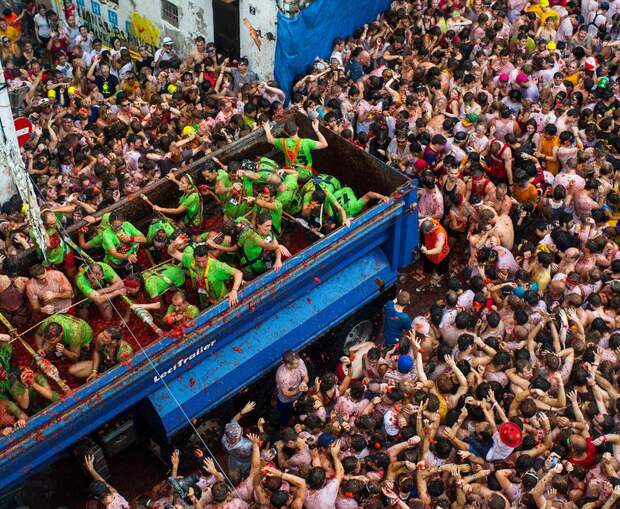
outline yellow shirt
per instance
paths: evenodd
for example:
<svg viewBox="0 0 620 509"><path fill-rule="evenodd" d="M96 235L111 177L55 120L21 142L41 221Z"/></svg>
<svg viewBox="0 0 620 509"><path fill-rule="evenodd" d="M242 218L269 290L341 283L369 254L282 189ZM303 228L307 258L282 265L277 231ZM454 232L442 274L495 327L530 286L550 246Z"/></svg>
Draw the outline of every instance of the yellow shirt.
<svg viewBox="0 0 620 509"><path fill-rule="evenodd" d="M6 31L0 30L0 38L6 36L11 42L15 42L18 38L19 36L19 32L14 28L8 25Z"/></svg>

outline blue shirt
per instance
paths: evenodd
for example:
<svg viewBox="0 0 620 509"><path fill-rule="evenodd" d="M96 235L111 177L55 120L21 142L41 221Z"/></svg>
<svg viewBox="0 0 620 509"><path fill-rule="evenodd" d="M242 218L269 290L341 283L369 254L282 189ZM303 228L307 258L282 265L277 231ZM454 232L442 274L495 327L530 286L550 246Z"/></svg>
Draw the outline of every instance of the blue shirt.
<svg viewBox="0 0 620 509"><path fill-rule="evenodd" d="M390 346L398 342L401 337L403 332L412 328L412 319L407 313L398 311L396 310L394 301L388 301L384 307L384 340L386 345Z"/></svg>
<svg viewBox="0 0 620 509"><path fill-rule="evenodd" d="M351 59L347 65L347 72L351 80L355 82L359 81L364 75L364 70L362 64L355 59Z"/></svg>

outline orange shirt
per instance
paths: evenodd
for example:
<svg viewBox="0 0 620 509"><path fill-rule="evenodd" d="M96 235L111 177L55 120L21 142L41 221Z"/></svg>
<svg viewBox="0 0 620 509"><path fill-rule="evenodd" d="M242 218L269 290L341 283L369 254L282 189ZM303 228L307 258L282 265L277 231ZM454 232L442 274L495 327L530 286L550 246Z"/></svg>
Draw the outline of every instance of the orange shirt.
<svg viewBox="0 0 620 509"><path fill-rule="evenodd" d="M537 190L535 186L530 183L526 187L522 187L515 184L512 189L514 198L521 203L525 203L529 202L534 204L538 196Z"/></svg>
<svg viewBox="0 0 620 509"><path fill-rule="evenodd" d="M560 146L559 136L548 137L543 134L540 139L540 152L546 156L553 156L553 149ZM560 166L559 161L546 161L546 170L555 175L559 172Z"/></svg>
<svg viewBox="0 0 620 509"><path fill-rule="evenodd" d="M6 21L8 25L15 29L17 31L18 35L21 33L21 21L16 21L18 17L17 13L13 12L11 12L11 14L7 16L2 16Z"/></svg>

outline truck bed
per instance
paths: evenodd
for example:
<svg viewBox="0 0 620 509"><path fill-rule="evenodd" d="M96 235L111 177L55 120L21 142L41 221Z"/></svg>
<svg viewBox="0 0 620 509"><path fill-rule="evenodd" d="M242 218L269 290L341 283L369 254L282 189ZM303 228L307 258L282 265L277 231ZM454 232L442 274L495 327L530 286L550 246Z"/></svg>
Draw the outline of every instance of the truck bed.
<svg viewBox="0 0 620 509"><path fill-rule="evenodd" d="M25 427L0 440L0 490L4 490L51 460L78 440L122 412L137 405L155 433L166 440L193 419L207 412L278 363L283 352L289 349L299 349L376 298L383 289L396 283L398 270L410 264L418 239L415 185L407 178L330 131L323 129L330 146L313 154L315 169L335 176L359 195L372 190L391 196L390 201L373 206L357 217L349 228L340 228L321 239L308 245L302 241L295 247L301 250L283 264L281 272L267 272L241 288L239 305L230 309L226 300L203 311L184 336L155 338L147 330L139 331L140 342L132 359L106 372L93 382L82 386L55 404L29 419ZM260 130L212 154L224 162L265 155L273 150ZM142 225L151 212L140 200L129 197L107 210L122 209L130 221ZM174 201L178 193L174 184L162 179L143 190L153 202L166 204ZM307 119L299 115L300 135L311 137L312 130ZM186 171L198 177L202 165L199 161ZM274 136L282 128L274 127Z"/></svg>

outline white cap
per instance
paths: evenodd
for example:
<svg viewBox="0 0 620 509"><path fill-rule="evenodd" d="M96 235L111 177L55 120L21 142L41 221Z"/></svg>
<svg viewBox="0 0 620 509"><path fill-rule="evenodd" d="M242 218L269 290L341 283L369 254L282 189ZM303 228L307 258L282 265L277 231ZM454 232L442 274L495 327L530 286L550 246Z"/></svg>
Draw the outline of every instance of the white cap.
<svg viewBox="0 0 620 509"><path fill-rule="evenodd" d="M174 44L174 42L172 38L168 37L164 37L164 38L162 42L163 45L172 44Z"/></svg>

